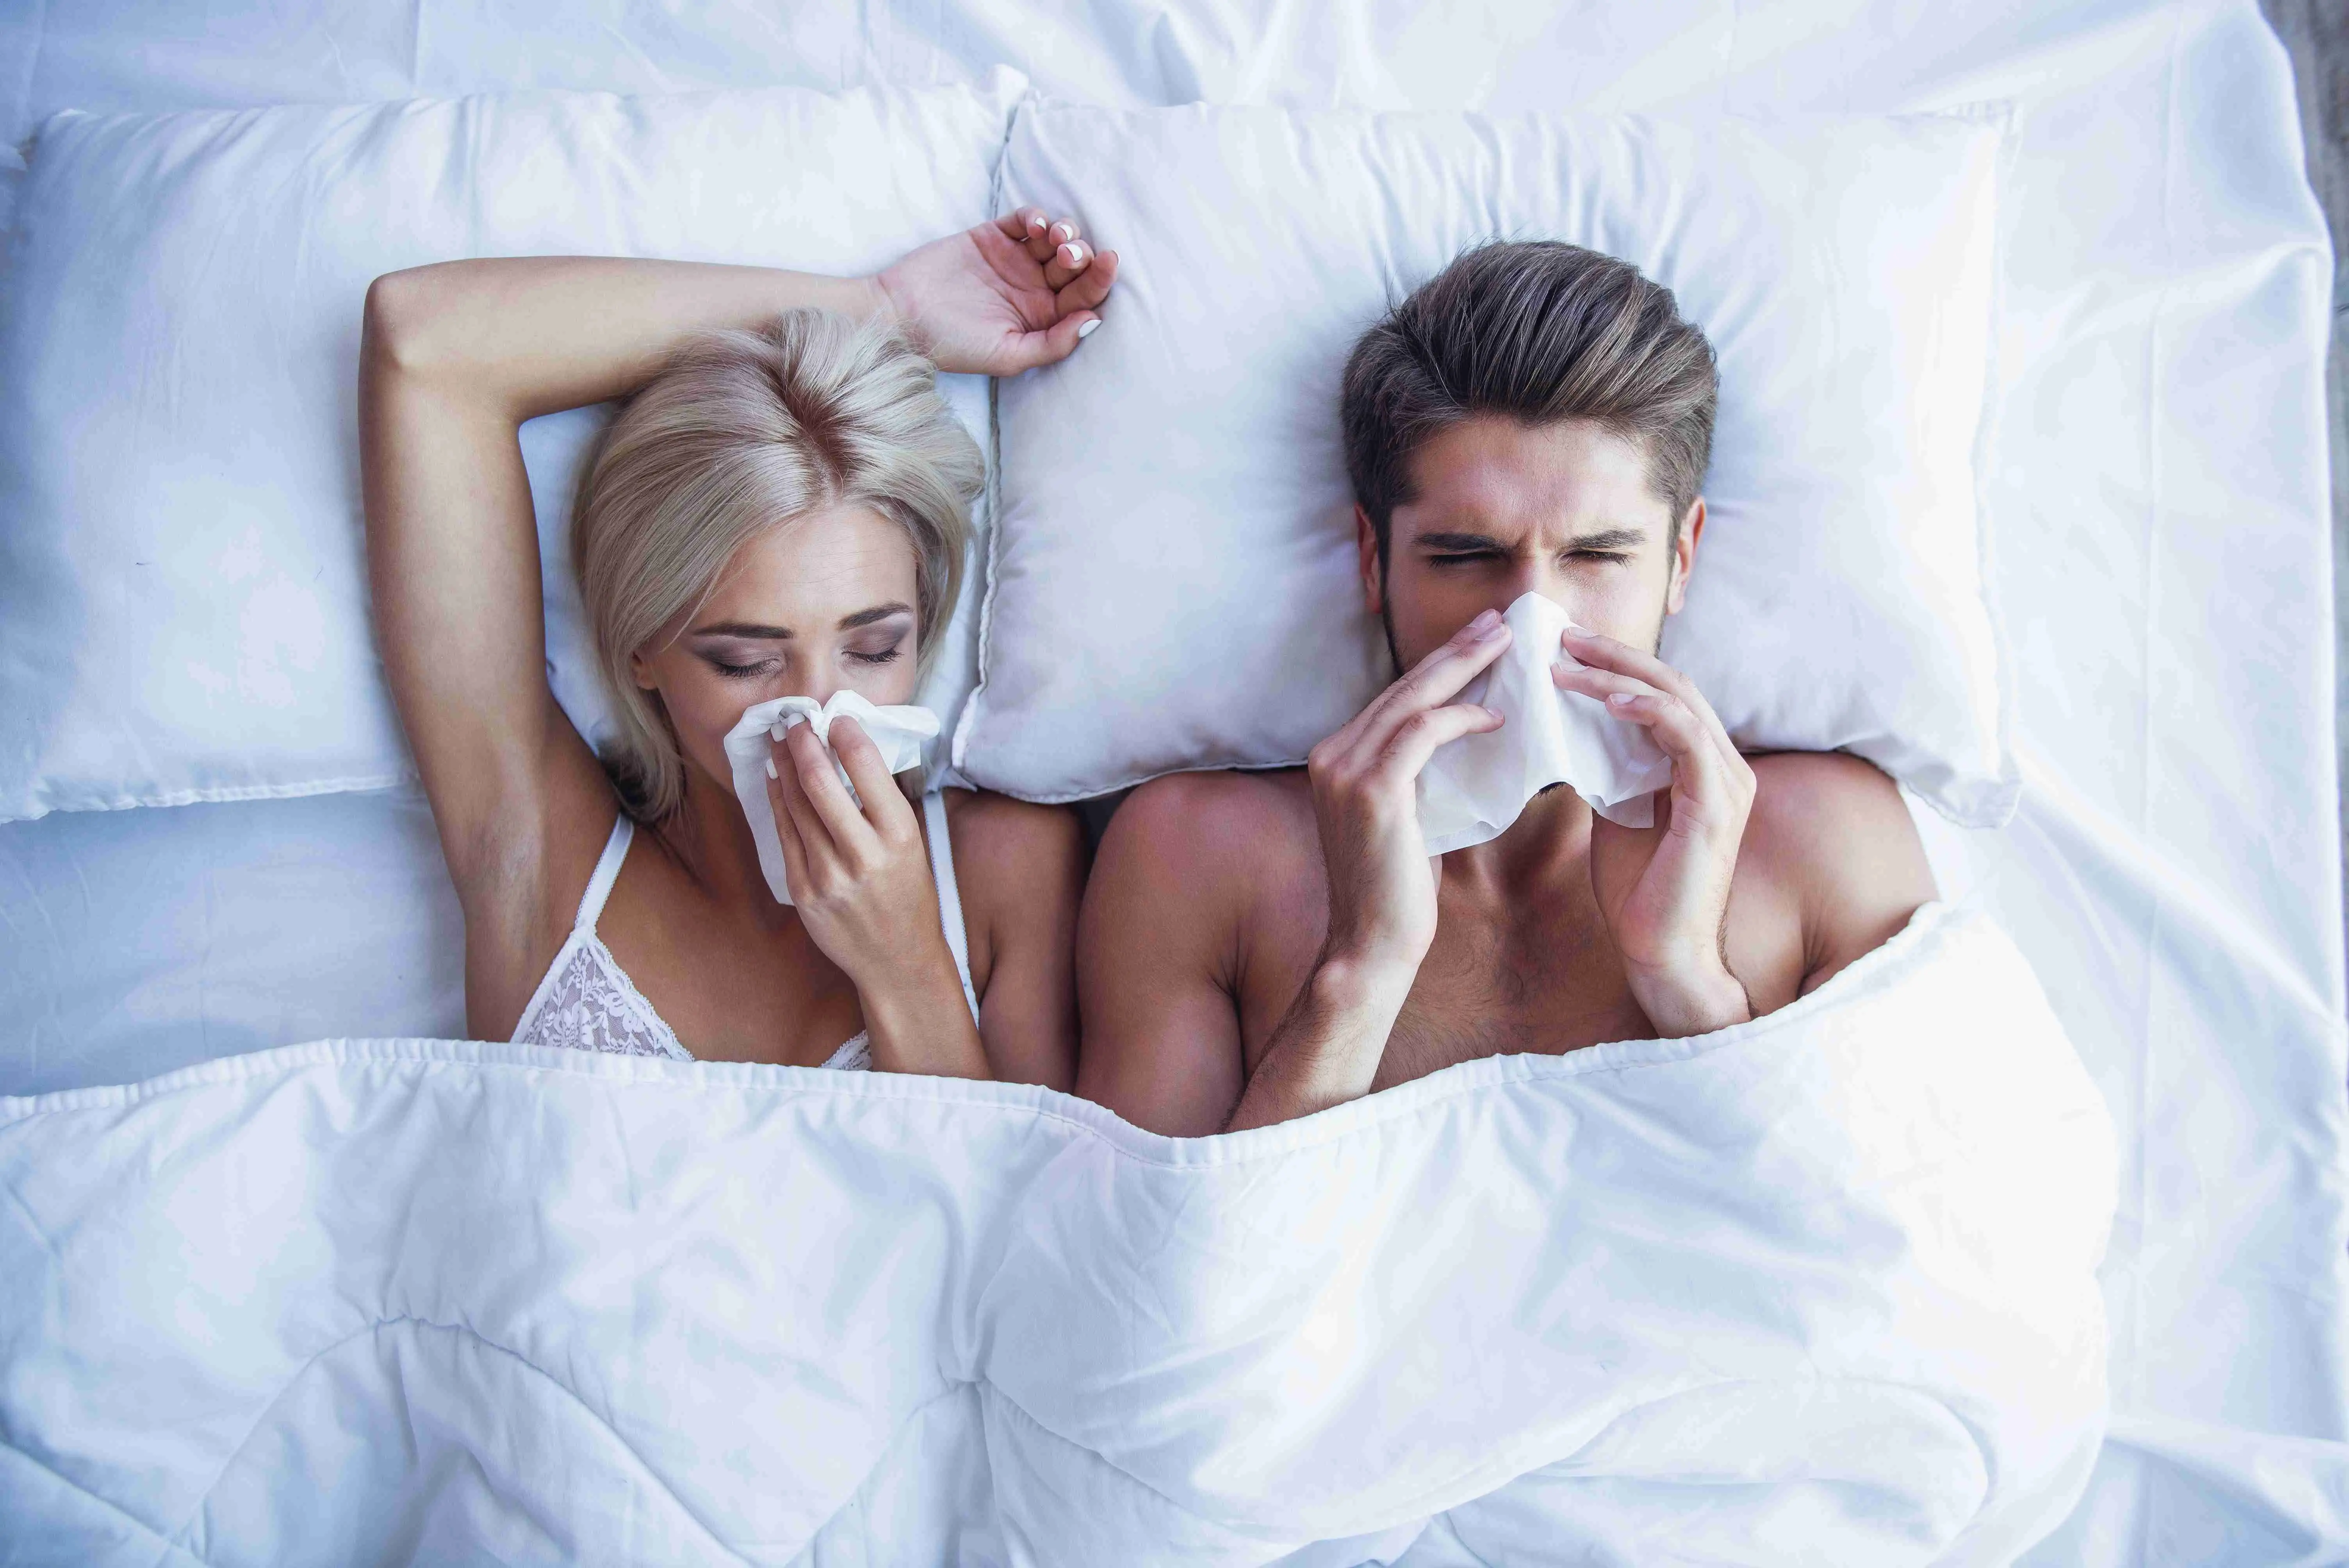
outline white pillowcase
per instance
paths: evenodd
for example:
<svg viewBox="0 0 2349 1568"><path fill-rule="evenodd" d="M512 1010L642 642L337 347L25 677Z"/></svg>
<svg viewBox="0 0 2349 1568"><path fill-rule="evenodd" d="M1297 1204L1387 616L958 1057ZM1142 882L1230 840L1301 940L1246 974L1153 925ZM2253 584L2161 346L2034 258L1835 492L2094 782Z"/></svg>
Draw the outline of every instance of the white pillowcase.
<svg viewBox="0 0 2349 1568"><path fill-rule="evenodd" d="M49 811L300 794L388 785L411 770L370 635L357 443L355 378L364 291L379 273L441 259L533 253L634 254L856 273L988 216L1005 122L1023 84L1006 71L983 86L828 94L789 88L647 98L554 93L357 108L54 119L44 129L20 202L0 351L0 820ZM589 409L535 421L523 431L548 572L549 660L558 696L592 739L605 716L561 546L574 464L602 415ZM976 615L967 609L922 696L951 721L970 676ZM985 449L988 394L981 377L947 377L947 396Z"/></svg>
<svg viewBox="0 0 2349 1568"><path fill-rule="evenodd" d="M1974 463L1985 398L2002 112L1765 123L1186 108L1114 110L1030 100L1017 116L1004 161L1006 200L1078 211L1094 242L1121 254L1119 291L1081 356L1000 387L999 508L980 689L965 711L954 757L974 781L1032 799L1080 799L1180 769L1294 764L1390 678L1382 639L1362 608L1338 420L1340 373L1359 333L1462 250L1488 238L1569 240L1626 259L1671 289L1718 350L1722 387L1705 532L1688 602L1664 643L1748 748L1847 748L1876 762L1961 822L2002 822L2014 802L1997 639L1983 593Z"/></svg>

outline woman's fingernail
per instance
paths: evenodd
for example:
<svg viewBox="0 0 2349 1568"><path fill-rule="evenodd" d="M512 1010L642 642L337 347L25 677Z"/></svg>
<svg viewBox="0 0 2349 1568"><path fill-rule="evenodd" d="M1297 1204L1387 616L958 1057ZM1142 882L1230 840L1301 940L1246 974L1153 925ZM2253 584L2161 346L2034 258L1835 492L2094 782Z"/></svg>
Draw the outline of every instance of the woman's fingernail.
<svg viewBox="0 0 2349 1568"><path fill-rule="evenodd" d="M1081 325L1077 331L1077 336L1081 340L1088 336L1101 325L1101 319L1096 317L1089 320Z"/></svg>
<svg viewBox="0 0 2349 1568"><path fill-rule="evenodd" d="M1075 232L1071 224L1064 222L1054 226L1053 232L1059 240L1067 241L1073 239Z"/></svg>
<svg viewBox="0 0 2349 1568"><path fill-rule="evenodd" d="M1470 625L1473 632L1479 640L1492 636L1502 624L1502 618L1496 611L1487 608L1478 614Z"/></svg>
<svg viewBox="0 0 2349 1568"><path fill-rule="evenodd" d="M780 774L776 764L771 754L766 759L765 766L767 776L771 780L779 779Z"/></svg>
<svg viewBox="0 0 2349 1568"><path fill-rule="evenodd" d="M1060 248L1060 255L1064 264L1072 267L1076 266L1081 259L1081 253L1074 243L1064 243Z"/></svg>
<svg viewBox="0 0 2349 1568"><path fill-rule="evenodd" d="M1609 695L1607 699L1610 706L1620 707L1627 707L1637 699L1637 694L1618 692Z"/></svg>
<svg viewBox="0 0 2349 1568"><path fill-rule="evenodd" d="M1031 214L1028 217L1027 225L1031 232L1038 232L1043 230L1046 226L1044 218L1040 214Z"/></svg>

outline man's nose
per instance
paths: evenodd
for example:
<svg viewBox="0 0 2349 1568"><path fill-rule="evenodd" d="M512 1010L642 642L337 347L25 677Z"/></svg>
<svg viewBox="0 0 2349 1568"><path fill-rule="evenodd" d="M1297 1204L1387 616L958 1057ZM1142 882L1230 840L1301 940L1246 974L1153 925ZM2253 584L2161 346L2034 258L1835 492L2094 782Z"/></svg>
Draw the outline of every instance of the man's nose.
<svg viewBox="0 0 2349 1568"><path fill-rule="evenodd" d="M1534 593L1555 598L1561 584L1557 581L1558 574L1547 562L1537 557L1514 562L1499 587L1502 597L1494 607L1502 613L1527 593Z"/></svg>
<svg viewBox="0 0 2349 1568"><path fill-rule="evenodd" d="M1568 611L1569 616L1579 620L1577 585L1561 563L1547 558L1537 558L1516 563L1497 590L1502 596L1493 608L1503 614L1525 593L1537 593Z"/></svg>

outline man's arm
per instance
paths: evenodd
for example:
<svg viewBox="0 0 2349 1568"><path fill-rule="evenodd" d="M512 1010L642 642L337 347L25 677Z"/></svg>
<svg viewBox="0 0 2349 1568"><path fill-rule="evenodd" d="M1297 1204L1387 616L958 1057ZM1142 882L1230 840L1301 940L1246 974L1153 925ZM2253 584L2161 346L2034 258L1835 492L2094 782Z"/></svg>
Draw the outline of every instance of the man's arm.
<svg viewBox="0 0 2349 1568"><path fill-rule="evenodd" d="M1281 1021L1224 1128L1234 1130L1293 1119L1367 1095L1382 1058L1383 1047L1416 975L1417 962L1363 960L1325 947L1297 998Z"/></svg>
<svg viewBox="0 0 2349 1568"><path fill-rule="evenodd" d="M1308 770L1329 885L1330 929L1314 966L1268 1045L1226 1127L1234 1131L1305 1116L1368 1093L1391 1032L1436 932L1438 862L1429 856L1418 820L1416 779L1437 748L1459 738L1500 727L1499 714L1452 699L1508 646L1512 634L1498 614L1487 609L1309 754Z"/></svg>
<svg viewBox="0 0 2349 1568"><path fill-rule="evenodd" d="M1243 877L1251 824L1229 819L1246 813L1238 796L1247 782L1209 775L1173 775L1142 786L1119 807L1103 836L1083 896L1077 934L1078 990L1082 1021L1075 1091L1144 1129L1174 1137L1206 1136L1220 1131L1244 1085L1243 1036L1237 996L1237 951L1247 892Z"/></svg>
<svg viewBox="0 0 2349 1568"><path fill-rule="evenodd" d="M954 861L971 932L976 982L981 992L980 1035L998 1080L1037 1083L1065 1091L1074 1085L1078 1035L1074 949L1078 912L1086 881L1086 853L1081 824L1072 810L985 793L950 794Z"/></svg>

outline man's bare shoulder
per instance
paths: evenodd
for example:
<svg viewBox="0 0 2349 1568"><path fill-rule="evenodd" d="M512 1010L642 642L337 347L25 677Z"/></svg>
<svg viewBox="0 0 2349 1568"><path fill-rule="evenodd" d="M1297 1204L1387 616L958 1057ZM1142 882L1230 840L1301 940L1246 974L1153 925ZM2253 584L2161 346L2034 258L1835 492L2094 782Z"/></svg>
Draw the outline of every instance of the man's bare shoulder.
<svg viewBox="0 0 2349 1568"><path fill-rule="evenodd" d="M1918 907L1937 896L1930 870L1909 809L1890 779L1868 762L1842 753L1784 752L1750 757L1757 789L1740 856L1740 874L1759 876L1777 900L1801 912L1812 985L1897 931Z"/></svg>
<svg viewBox="0 0 2349 1568"><path fill-rule="evenodd" d="M1168 775L1142 785L1118 808L1107 831L1128 848L1195 875L1243 876L1277 870L1292 856L1318 853L1318 839L1309 786L1301 769L1268 771L1200 771Z"/></svg>
<svg viewBox="0 0 2349 1568"><path fill-rule="evenodd" d="M950 788L943 790L958 864L984 864L988 869L1016 872L1040 863L1054 865L1081 860L1083 847L1083 826L1074 811L1066 806L1035 804L989 791Z"/></svg>
<svg viewBox="0 0 2349 1568"><path fill-rule="evenodd" d="M1913 850L1921 861L1922 851L1912 820L1894 781L1870 763L1845 753L1791 751L1750 756L1756 789L1745 838L1746 852L1759 852L1771 861L1814 861L1823 853L1836 860Z"/></svg>

